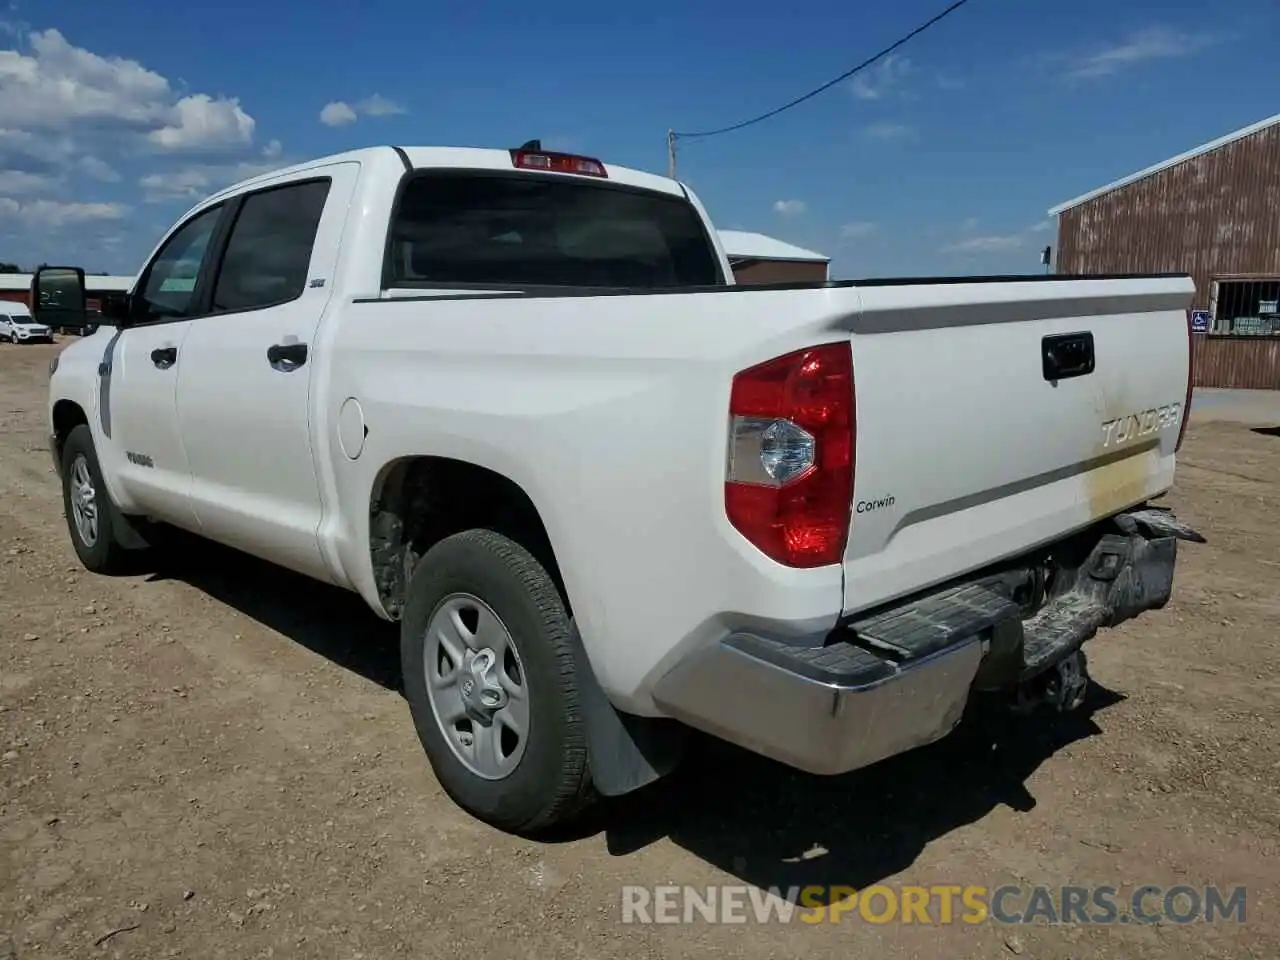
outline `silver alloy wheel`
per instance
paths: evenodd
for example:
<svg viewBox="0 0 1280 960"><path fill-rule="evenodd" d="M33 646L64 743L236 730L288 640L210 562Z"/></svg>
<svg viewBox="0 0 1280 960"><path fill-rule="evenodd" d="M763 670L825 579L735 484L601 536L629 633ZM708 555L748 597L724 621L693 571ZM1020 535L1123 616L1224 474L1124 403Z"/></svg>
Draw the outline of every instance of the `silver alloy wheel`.
<svg viewBox="0 0 1280 960"><path fill-rule="evenodd" d="M443 599L430 617L424 636L424 670L428 696L438 727L458 760L473 774L487 780L501 780L515 771L525 751L530 723L530 706L525 672L515 641L500 617L485 603L471 594L455 593Z"/></svg>
<svg viewBox="0 0 1280 960"><path fill-rule="evenodd" d="M69 481L70 489L70 504L76 529L84 545L91 548L95 545L98 538L98 514L95 487L85 454L77 454L72 462Z"/></svg>

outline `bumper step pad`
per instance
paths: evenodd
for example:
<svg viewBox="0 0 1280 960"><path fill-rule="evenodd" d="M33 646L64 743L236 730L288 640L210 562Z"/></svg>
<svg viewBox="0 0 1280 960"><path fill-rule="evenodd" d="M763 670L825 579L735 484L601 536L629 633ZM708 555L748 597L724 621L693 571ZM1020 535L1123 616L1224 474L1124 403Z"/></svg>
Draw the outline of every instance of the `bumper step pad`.
<svg viewBox="0 0 1280 960"><path fill-rule="evenodd" d="M967 584L932 595L903 608L890 610L849 624L860 645L897 661L916 660L947 648L956 642L992 629L997 624L1019 615L1019 606L989 588L978 584Z"/></svg>
<svg viewBox="0 0 1280 960"><path fill-rule="evenodd" d="M1123 532L1095 534L1091 549L1083 550L1073 561L1056 563L1055 586L1049 590L1042 607L1025 620L1022 607L1009 595L1012 585L1034 577L1033 568L1001 574L952 587L845 624L824 647L798 646L752 634L737 634L726 641L740 651L812 680L840 687L856 688L880 683L918 663L981 637L984 643L984 663L975 685L987 689L1014 684L1045 672L1076 651L1101 628L1115 626L1147 610L1162 608L1170 597L1178 539L1202 541L1202 537L1168 513L1149 508L1116 517L1116 527Z"/></svg>

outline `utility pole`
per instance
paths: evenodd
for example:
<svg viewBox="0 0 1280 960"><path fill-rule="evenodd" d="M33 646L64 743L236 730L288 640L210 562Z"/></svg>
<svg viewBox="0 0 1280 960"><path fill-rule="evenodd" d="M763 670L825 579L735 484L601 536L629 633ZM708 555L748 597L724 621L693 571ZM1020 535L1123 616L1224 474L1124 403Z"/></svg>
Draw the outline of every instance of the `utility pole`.
<svg viewBox="0 0 1280 960"><path fill-rule="evenodd" d="M668 174L671 179L676 179L676 135L673 129L669 129L667 135L668 163Z"/></svg>

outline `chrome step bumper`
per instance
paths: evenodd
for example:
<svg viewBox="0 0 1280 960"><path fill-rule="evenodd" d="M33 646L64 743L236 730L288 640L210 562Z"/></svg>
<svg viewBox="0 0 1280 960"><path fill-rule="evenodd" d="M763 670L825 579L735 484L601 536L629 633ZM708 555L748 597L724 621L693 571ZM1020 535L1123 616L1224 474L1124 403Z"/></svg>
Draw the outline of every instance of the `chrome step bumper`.
<svg viewBox="0 0 1280 960"><path fill-rule="evenodd" d="M656 683L653 699L670 717L753 751L814 774L840 774L942 738L959 722L972 690L1014 689L1072 657L1097 631L1166 604L1171 592L1178 539L1204 540L1164 511L1148 508L1121 515L1020 561L841 625L835 632L800 644L746 632L732 634L683 660Z"/></svg>

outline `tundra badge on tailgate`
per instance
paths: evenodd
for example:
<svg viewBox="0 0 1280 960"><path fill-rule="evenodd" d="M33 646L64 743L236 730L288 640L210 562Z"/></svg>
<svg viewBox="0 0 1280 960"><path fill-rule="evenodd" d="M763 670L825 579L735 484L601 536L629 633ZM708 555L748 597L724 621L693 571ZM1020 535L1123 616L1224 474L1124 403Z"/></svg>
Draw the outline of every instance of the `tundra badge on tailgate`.
<svg viewBox="0 0 1280 960"><path fill-rule="evenodd" d="M1103 422L1101 425L1103 433L1103 447L1109 447L1121 444L1180 424L1182 403L1175 402Z"/></svg>

